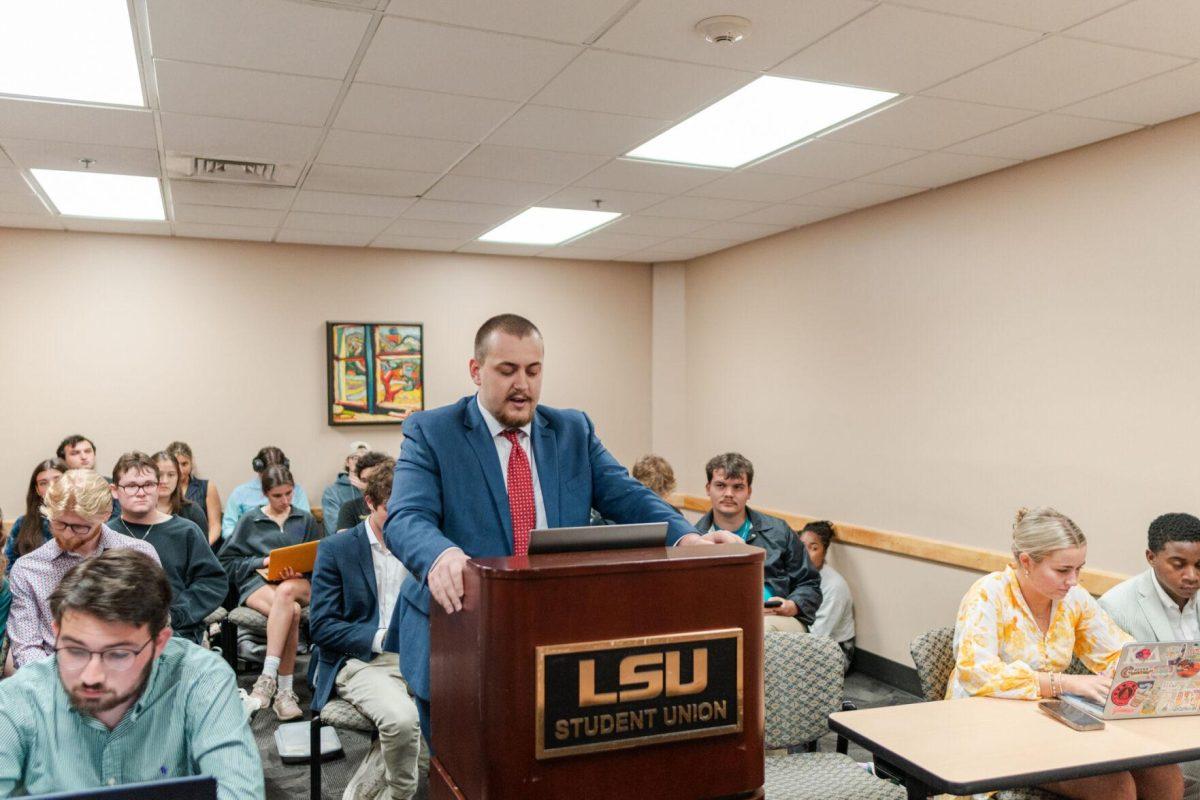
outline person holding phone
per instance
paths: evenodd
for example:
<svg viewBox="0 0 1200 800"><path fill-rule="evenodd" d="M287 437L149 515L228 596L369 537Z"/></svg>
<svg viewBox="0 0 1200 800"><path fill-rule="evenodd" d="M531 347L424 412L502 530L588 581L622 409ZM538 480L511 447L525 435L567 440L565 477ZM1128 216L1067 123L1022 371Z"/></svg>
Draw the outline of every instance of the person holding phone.
<svg viewBox="0 0 1200 800"><path fill-rule="evenodd" d="M1087 552L1086 537L1071 519L1049 507L1018 510L1012 536L1013 565L980 578L965 595L958 612L954 640L955 668L948 682L947 699L983 696L1030 700L1073 694L1104 705L1110 688L1112 670L1130 636L1118 628L1087 590L1078 585ZM1178 765L1167 765L1050 783L1041 788L1078 800L1145 797L1181 799L1184 785ZM1075 656L1096 675L1063 674Z"/></svg>

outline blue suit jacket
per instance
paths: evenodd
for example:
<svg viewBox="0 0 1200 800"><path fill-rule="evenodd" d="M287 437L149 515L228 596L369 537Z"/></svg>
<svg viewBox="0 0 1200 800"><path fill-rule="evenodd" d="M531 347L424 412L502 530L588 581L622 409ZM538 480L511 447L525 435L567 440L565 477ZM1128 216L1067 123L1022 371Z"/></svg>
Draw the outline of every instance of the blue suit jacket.
<svg viewBox="0 0 1200 800"><path fill-rule="evenodd" d="M378 588L364 521L350 529L322 539L318 552L311 581L310 636L318 651L310 660L308 679L313 688L312 708L319 711L331 695L337 673L349 657L369 662L373 656L372 643L379 626Z"/></svg>
<svg viewBox="0 0 1200 800"><path fill-rule="evenodd" d="M426 581L428 571L441 552L457 545L471 558L513 555L511 521L507 492L496 448L473 395L451 405L415 414L404 422L405 437L397 464L384 540L410 572L402 587L386 642L399 650L402 673L413 692L425 701L429 699L429 593ZM668 522L668 545L695 529L674 509L633 478L599 442L590 419L580 411L554 409L538 405L532 427L532 447L549 527L586 526L593 506L606 518L619 523Z"/></svg>

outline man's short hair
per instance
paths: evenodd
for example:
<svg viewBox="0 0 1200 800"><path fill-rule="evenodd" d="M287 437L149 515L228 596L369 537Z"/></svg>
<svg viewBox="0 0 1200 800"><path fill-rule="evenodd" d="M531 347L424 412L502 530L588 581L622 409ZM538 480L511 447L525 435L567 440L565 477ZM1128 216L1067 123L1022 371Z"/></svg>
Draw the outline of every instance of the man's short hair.
<svg viewBox="0 0 1200 800"><path fill-rule="evenodd" d="M85 441L92 445L93 451L95 451L95 447L94 442L80 434L73 434L63 439L60 443L56 451L57 458L66 460L66 451Z"/></svg>
<svg viewBox="0 0 1200 800"><path fill-rule="evenodd" d="M487 320L477 331L474 342L474 356L476 360L482 363L488 354L488 339L493 332L499 331L520 338L536 335L541 339L541 334L538 328L529 320L519 315L506 313L495 316Z"/></svg>
<svg viewBox="0 0 1200 800"><path fill-rule="evenodd" d="M124 623L136 626L148 625L153 637L170 623L171 590L165 571L148 556L134 549L107 550L76 565L67 572L49 598L50 607L55 623L60 626L67 611L81 612L108 622Z"/></svg>
<svg viewBox="0 0 1200 800"><path fill-rule="evenodd" d="M382 469L376 472L368 479L364 491L365 498L369 500L375 508L387 504L391 496L394 477L391 470Z"/></svg>
<svg viewBox="0 0 1200 800"><path fill-rule="evenodd" d="M100 523L111 517L113 500L109 482L91 469L72 469L65 472L49 486L44 496L40 511L49 520L56 520L64 513L73 512L84 518Z"/></svg>
<svg viewBox="0 0 1200 800"><path fill-rule="evenodd" d="M676 479L671 465L663 457L653 454L648 454L639 459L635 464L631 472L632 476L656 494L661 496L669 494L676 488Z"/></svg>
<svg viewBox="0 0 1200 800"><path fill-rule="evenodd" d="M361 476L363 470L391 462L393 468L396 461L389 455L380 451L369 451L360 456L353 469L354 475Z"/></svg>
<svg viewBox="0 0 1200 800"><path fill-rule="evenodd" d="M718 455L709 460L705 467L707 482L711 482L715 471L719 469L723 471L727 479L741 477L745 478L748 486L753 484L754 469L752 463L744 456L735 452L730 452Z"/></svg>
<svg viewBox="0 0 1200 800"><path fill-rule="evenodd" d="M134 470L138 472L148 471L153 473L156 480L160 478L160 471L157 462L148 455L140 451L131 451L121 455L114 466L112 472L112 477L114 484L119 484L122 477L128 470Z"/></svg>
<svg viewBox="0 0 1200 800"><path fill-rule="evenodd" d="M1168 513L1158 517L1150 524L1148 532L1148 548L1154 552L1161 552L1168 541L1193 542L1200 541L1200 519L1190 514L1184 513Z"/></svg>

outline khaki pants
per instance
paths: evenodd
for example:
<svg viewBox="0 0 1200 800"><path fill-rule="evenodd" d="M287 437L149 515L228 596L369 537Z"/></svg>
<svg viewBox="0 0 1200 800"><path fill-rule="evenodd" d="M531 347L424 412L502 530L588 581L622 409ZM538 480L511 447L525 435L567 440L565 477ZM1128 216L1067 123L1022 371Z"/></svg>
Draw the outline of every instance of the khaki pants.
<svg viewBox="0 0 1200 800"><path fill-rule="evenodd" d="M383 653L375 656L369 663L354 659L348 660L335 678L339 696L351 703L375 724L378 729L388 787L392 800L408 800L416 793L418 781L418 760L421 749L421 736L416 705L408 693L407 686L399 674L397 653Z"/></svg>
<svg viewBox="0 0 1200 800"><path fill-rule="evenodd" d="M807 633L807 627L798 618L776 615L764 615L764 632L770 630L799 632L803 633Z"/></svg>

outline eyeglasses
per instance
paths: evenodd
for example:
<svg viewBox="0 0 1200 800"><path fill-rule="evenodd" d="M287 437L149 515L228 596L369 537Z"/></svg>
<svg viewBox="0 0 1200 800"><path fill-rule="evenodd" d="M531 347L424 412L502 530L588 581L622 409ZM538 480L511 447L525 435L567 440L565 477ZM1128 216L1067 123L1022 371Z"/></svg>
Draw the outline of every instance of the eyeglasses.
<svg viewBox="0 0 1200 800"><path fill-rule="evenodd" d="M118 484L119 488L131 495L147 494L158 489L158 481L151 483L127 484Z"/></svg>
<svg viewBox="0 0 1200 800"><path fill-rule="evenodd" d="M69 529L74 534L78 536L82 536L91 532L95 527L94 525L80 524L70 524L55 520L50 523L51 527L55 532L62 533Z"/></svg>
<svg viewBox="0 0 1200 800"><path fill-rule="evenodd" d="M59 666L66 671L72 672L81 671L89 665L93 656L98 656L106 670L121 672L128 670L134 663L137 656L154 640L153 637L137 649L117 648L100 651L92 651L88 649L74 646L60 647L56 644L54 649L58 657Z"/></svg>

